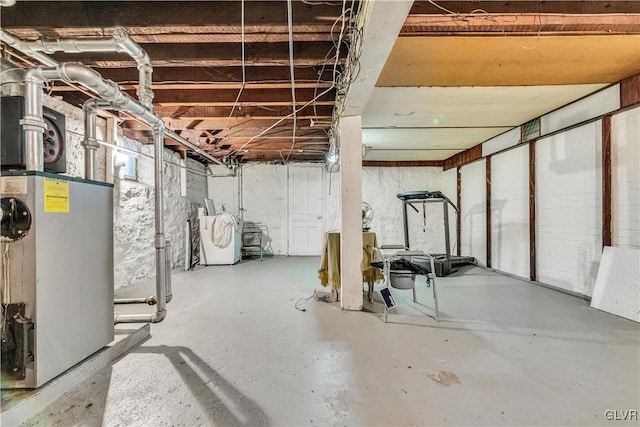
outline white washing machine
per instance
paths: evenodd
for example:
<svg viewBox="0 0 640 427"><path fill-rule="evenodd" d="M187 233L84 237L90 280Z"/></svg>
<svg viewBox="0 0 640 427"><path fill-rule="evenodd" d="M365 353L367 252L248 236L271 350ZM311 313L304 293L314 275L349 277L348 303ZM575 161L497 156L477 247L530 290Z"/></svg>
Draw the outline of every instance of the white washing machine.
<svg viewBox="0 0 640 427"><path fill-rule="evenodd" d="M211 233L213 225L213 221L216 215L211 216L199 216L200 234L200 265L231 265L240 261L242 252L242 222L237 229L232 226L232 236L231 241L227 247L223 248L217 247L212 240Z"/></svg>

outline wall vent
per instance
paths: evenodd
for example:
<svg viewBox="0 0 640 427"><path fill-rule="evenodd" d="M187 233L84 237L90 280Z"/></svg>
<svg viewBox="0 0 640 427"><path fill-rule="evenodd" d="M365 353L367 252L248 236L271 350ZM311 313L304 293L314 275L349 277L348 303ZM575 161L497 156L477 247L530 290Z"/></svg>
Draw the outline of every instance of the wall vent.
<svg viewBox="0 0 640 427"><path fill-rule="evenodd" d="M522 143L530 141L535 139L539 137L541 132L540 123L540 118L536 118L527 122L521 126L521 141Z"/></svg>

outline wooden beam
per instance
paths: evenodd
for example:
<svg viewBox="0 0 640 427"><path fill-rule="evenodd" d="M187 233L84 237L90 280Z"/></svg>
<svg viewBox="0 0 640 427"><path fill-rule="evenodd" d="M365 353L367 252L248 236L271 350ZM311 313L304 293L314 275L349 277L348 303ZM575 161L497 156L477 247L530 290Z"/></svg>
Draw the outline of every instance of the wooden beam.
<svg viewBox="0 0 640 427"><path fill-rule="evenodd" d="M173 66L171 67L155 67L153 71L153 80L156 84L160 82L185 83L196 83L211 84L215 83L228 84L235 84L237 89L243 80L243 71L241 66L220 68L211 67L197 67ZM290 70L288 64L285 66L245 67L245 83L250 84L272 82L287 83L290 79ZM332 67L317 68L312 66L294 67L296 83L309 83L332 84ZM122 84L138 82L138 70L134 68L101 68L100 73L106 78Z"/></svg>
<svg viewBox="0 0 640 427"><path fill-rule="evenodd" d="M236 104L236 108L241 110L248 104L270 106L288 106L292 104L292 95L290 90L273 89L221 89L201 90L165 90L156 92L153 101L154 105L163 106L179 106L183 105L196 106L211 106L230 107ZM296 105L301 106L310 102L315 98L314 105L333 105L335 98L334 90L296 89ZM129 95L135 97L135 90L128 90Z"/></svg>
<svg viewBox="0 0 640 427"><path fill-rule="evenodd" d="M467 15L476 10L475 14L519 14L523 13L542 14L615 14L640 13L640 2L631 0L623 1L596 0L582 1L569 0L561 1L546 1L534 0L512 1L493 1L489 0L479 1L455 1L439 0L435 2L439 7L428 1L416 1L411 10L411 14L430 14L445 15L451 13Z"/></svg>
<svg viewBox="0 0 640 427"><path fill-rule="evenodd" d="M154 108L154 112L161 117L169 117L193 120L198 119L206 120L220 118L225 120L232 114L232 107L222 107L200 106L194 107L185 112L178 117L173 117L177 109L176 107L169 107L162 106ZM243 107L241 111L234 109L231 121L236 117L241 117L247 119L270 119L275 117L279 118L290 115L292 112L291 108L282 106L269 107L269 109L252 106ZM332 117L333 107L324 105L317 106L315 109L310 105L297 113L297 120L316 118L330 119ZM293 120L293 116L287 118L287 120Z"/></svg>
<svg viewBox="0 0 640 427"><path fill-rule="evenodd" d="M640 103L640 73L625 79L620 82L621 107L623 108L631 106Z"/></svg>
<svg viewBox="0 0 640 427"><path fill-rule="evenodd" d="M116 24L131 29L155 28L169 25L186 27L208 25L215 28L233 25L238 26L241 22L241 5L239 1L225 1L205 2L199 1L159 2L121 2L117 1L67 2L30 1L18 2L13 6L2 10L3 28L18 28L57 29L73 26L96 29L96 35L102 35ZM299 25L332 25L342 12L342 2L309 4L295 0L292 5L292 21ZM286 2L262 1L248 1L245 5L244 21L246 26L268 26L275 25L286 26L287 6Z"/></svg>
<svg viewBox="0 0 640 427"><path fill-rule="evenodd" d="M144 46L151 59L154 67L192 66L207 67L229 67L234 66L241 67L243 64L240 44L216 43L194 43L192 44L148 44ZM260 66L289 65L290 59L287 43L254 43L245 45L245 66ZM335 59L331 52L335 52L333 42L299 42L294 44L294 66L317 66L322 65L333 66ZM70 53L57 53L51 56L60 62L81 62L86 65L111 68L136 67L135 61L123 54L106 52L82 54ZM337 62L343 64L344 59Z"/></svg>
<svg viewBox="0 0 640 427"><path fill-rule="evenodd" d="M612 246L612 180L612 171L611 138L611 115L609 114L602 117L602 246Z"/></svg>
<svg viewBox="0 0 640 427"><path fill-rule="evenodd" d="M537 264L536 253L536 175L535 171L536 155L536 141L534 139L528 143L529 153L529 241L530 275L530 281L537 281L537 272L536 268Z"/></svg>
<svg viewBox="0 0 640 427"><path fill-rule="evenodd" d="M243 87L242 82L210 83L159 83L152 84L152 90L156 91L195 90L238 90ZM285 89L290 89L292 85L291 82L286 82L262 83L246 83L243 90L262 90ZM318 88L318 94L329 88L333 86L331 82L323 82L319 83L313 82L302 82L296 81L295 85L296 89L314 89ZM51 86L52 92L60 92L77 91L77 88L69 86ZM136 90L139 84L125 83L120 85L121 89L132 92Z"/></svg>
<svg viewBox="0 0 640 427"><path fill-rule="evenodd" d="M489 36L493 35L503 37L507 35L597 35L640 34L640 14L610 15L548 15L533 13L532 14L504 15L491 15L490 19L486 14L478 14L462 18L458 15L410 15L404 25L400 35L404 37L421 36Z"/></svg>
<svg viewBox="0 0 640 427"><path fill-rule="evenodd" d="M444 162L440 161L365 161L361 162L363 167L442 167Z"/></svg>
<svg viewBox="0 0 640 427"><path fill-rule="evenodd" d="M454 155L444 160L443 167L445 171L454 167L459 167L472 162L478 160L482 157L482 144L479 144L460 153Z"/></svg>

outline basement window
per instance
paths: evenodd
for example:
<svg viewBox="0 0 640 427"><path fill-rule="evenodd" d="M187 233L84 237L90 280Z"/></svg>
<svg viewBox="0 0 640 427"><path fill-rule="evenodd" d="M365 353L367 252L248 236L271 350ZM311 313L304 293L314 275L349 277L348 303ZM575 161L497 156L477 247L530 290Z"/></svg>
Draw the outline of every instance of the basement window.
<svg viewBox="0 0 640 427"><path fill-rule="evenodd" d="M114 153L114 163L115 173L122 179L136 181L138 180L137 159L138 155L134 153L139 152L139 148L137 144L127 138L124 138L119 145L123 146L127 150L116 150Z"/></svg>

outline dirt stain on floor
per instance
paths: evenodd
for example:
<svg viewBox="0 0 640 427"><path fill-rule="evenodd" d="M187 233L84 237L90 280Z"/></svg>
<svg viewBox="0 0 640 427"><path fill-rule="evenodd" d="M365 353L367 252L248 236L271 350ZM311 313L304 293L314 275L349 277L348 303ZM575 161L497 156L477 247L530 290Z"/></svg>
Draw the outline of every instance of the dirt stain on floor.
<svg viewBox="0 0 640 427"><path fill-rule="evenodd" d="M437 375L431 373L427 373L427 377L442 386L448 386L452 384L461 384L459 377L455 373L447 371L439 371Z"/></svg>

